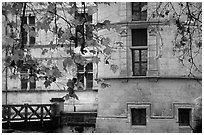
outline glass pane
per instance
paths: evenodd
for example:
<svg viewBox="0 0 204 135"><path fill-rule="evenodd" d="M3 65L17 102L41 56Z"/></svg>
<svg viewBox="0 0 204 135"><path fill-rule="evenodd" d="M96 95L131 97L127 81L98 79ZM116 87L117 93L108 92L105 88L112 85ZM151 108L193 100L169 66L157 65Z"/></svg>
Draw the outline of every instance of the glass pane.
<svg viewBox="0 0 204 135"><path fill-rule="evenodd" d="M141 75L146 75L147 67L147 63L142 63L141 66Z"/></svg>
<svg viewBox="0 0 204 135"><path fill-rule="evenodd" d="M132 29L132 46L147 46L147 29Z"/></svg>
<svg viewBox="0 0 204 135"><path fill-rule="evenodd" d="M131 115L132 121L132 125L146 125L146 109L131 109Z"/></svg>
<svg viewBox="0 0 204 135"><path fill-rule="evenodd" d="M28 82L28 79L21 78L21 89L26 90L27 88L28 83L27 85Z"/></svg>
<svg viewBox="0 0 204 135"><path fill-rule="evenodd" d="M35 25L35 16L29 16L29 25Z"/></svg>
<svg viewBox="0 0 204 135"><path fill-rule="evenodd" d="M132 11L139 11L140 9L139 2L132 2L132 9L133 7Z"/></svg>
<svg viewBox="0 0 204 135"><path fill-rule="evenodd" d="M22 23L27 24L27 17L23 17L25 18L21 17L21 21L25 21Z"/></svg>
<svg viewBox="0 0 204 135"><path fill-rule="evenodd" d="M147 16L147 12L141 12L141 20L146 21Z"/></svg>
<svg viewBox="0 0 204 135"><path fill-rule="evenodd" d="M36 82L30 82L30 88L31 90L36 88Z"/></svg>
<svg viewBox="0 0 204 135"><path fill-rule="evenodd" d="M84 74L82 73L77 73L77 79L84 84Z"/></svg>
<svg viewBox="0 0 204 135"><path fill-rule="evenodd" d="M179 126L188 126L190 123L190 109L178 109L179 113Z"/></svg>
<svg viewBox="0 0 204 135"><path fill-rule="evenodd" d="M147 61L147 50L141 50L141 61Z"/></svg>
<svg viewBox="0 0 204 135"><path fill-rule="evenodd" d="M80 64L77 64L77 68L78 72L83 72L84 70L84 66Z"/></svg>
<svg viewBox="0 0 204 135"><path fill-rule="evenodd" d="M85 71L92 72L93 70L93 63L88 63L85 68L87 70Z"/></svg>
<svg viewBox="0 0 204 135"><path fill-rule="evenodd" d="M139 60L139 50L132 50L134 51L133 55L134 53L133 60L134 58L133 62L138 62Z"/></svg>
<svg viewBox="0 0 204 135"><path fill-rule="evenodd" d="M88 81L87 84L87 88L92 88L93 86L93 81Z"/></svg>
<svg viewBox="0 0 204 135"><path fill-rule="evenodd" d="M30 40L29 44L35 44L35 37L30 37L29 40Z"/></svg>
<svg viewBox="0 0 204 135"><path fill-rule="evenodd" d="M134 75L140 75L139 63L134 63L134 67L133 72Z"/></svg>

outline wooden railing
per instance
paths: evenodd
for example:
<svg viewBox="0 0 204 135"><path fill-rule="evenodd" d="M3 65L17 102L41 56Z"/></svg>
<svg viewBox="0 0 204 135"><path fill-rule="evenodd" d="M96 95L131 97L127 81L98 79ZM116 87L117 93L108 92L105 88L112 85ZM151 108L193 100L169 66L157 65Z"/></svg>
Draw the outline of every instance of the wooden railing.
<svg viewBox="0 0 204 135"><path fill-rule="evenodd" d="M37 120L42 122L46 120L51 120L52 118L52 112L53 104L25 104L23 105L2 105L2 122L8 122L8 123L13 121L22 121L26 122L31 121L35 121Z"/></svg>

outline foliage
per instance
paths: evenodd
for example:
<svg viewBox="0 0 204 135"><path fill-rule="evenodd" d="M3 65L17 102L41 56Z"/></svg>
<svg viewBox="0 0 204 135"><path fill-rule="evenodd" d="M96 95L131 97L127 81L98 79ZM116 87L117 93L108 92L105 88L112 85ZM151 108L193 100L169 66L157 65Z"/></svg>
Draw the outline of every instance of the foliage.
<svg viewBox="0 0 204 135"><path fill-rule="evenodd" d="M164 24L160 27L152 27L151 30L156 32L160 35L162 44L161 49L163 45L163 40L161 32L162 30L162 26L165 25L172 27L176 26L176 33L173 41L172 41L174 46L173 50L175 54L183 65L183 66L188 67L189 71L189 76L194 76L193 71L194 70L199 72L202 73L201 67L200 63L196 63L195 59L197 58L198 54L202 53L201 52L202 44L202 3L196 2L158 2L156 8L150 16L149 21L152 19L158 20L158 21L163 23ZM143 10L147 9L147 7L143 7ZM158 56L159 59L162 56Z"/></svg>
<svg viewBox="0 0 204 135"><path fill-rule="evenodd" d="M87 6L87 3L83 2L16 2L6 2L2 4L2 13L5 17L6 31L5 43L3 45L7 55L5 61L5 65L10 68L12 75L11 77L14 78L18 77L21 72L24 68L31 70L32 68L32 74L34 74L35 80L44 80L44 84L46 88L52 85L51 84L56 82L57 79L63 76L62 73L57 65L53 63L53 59L48 59L46 65L42 64L42 62L35 59L31 52L33 46L27 46L25 42L24 42L26 34L29 33L29 37L37 37L39 32L43 30L48 33L50 32L54 35L54 39L49 43L50 48L41 48L42 50L41 54L45 56L49 53L48 52L57 50L59 46L66 49L63 50L67 53L67 57L63 59L62 63L64 71L67 72L70 70L70 67L76 67L76 64L87 65L87 59L84 55L88 52L86 48L89 48L89 51L92 55L92 63L98 64L101 60L99 55L110 55L112 51L112 47L109 47L110 41L109 37L98 36L97 33L100 30L105 29L109 30L112 28L118 30L115 26L112 26L110 21L106 20L93 24L88 21L88 15L92 15L97 12L97 2L90 6ZM36 24L34 27L30 27L26 22L25 18L28 13L35 15ZM69 85L67 85L69 93L68 95L76 99L79 98L70 93L70 89ZM80 47L80 52L74 52L74 48L77 48ZM59 20L63 20L66 25L61 25ZM114 72L116 72L117 68L112 66L111 66ZM83 14L79 13L80 9L84 9ZM86 15L84 7L88 9Z"/></svg>

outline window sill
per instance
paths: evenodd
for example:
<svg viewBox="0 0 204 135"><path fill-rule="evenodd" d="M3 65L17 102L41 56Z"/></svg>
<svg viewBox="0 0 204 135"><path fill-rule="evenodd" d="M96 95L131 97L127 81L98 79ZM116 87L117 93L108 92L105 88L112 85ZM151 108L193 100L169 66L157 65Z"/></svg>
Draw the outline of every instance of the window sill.
<svg viewBox="0 0 204 135"><path fill-rule="evenodd" d="M179 128L183 128L183 129L187 128L191 128L189 124L188 126L179 126Z"/></svg>
<svg viewBox="0 0 204 135"><path fill-rule="evenodd" d="M131 125L131 128L146 128L148 126L146 125Z"/></svg>

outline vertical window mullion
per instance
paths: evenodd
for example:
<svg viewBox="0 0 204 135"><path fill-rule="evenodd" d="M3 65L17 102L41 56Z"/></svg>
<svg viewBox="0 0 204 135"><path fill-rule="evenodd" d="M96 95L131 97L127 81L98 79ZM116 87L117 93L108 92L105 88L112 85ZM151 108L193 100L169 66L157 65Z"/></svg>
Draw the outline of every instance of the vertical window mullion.
<svg viewBox="0 0 204 135"><path fill-rule="evenodd" d="M141 55L141 48L139 51L139 70L140 76L142 73L142 68Z"/></svg>

